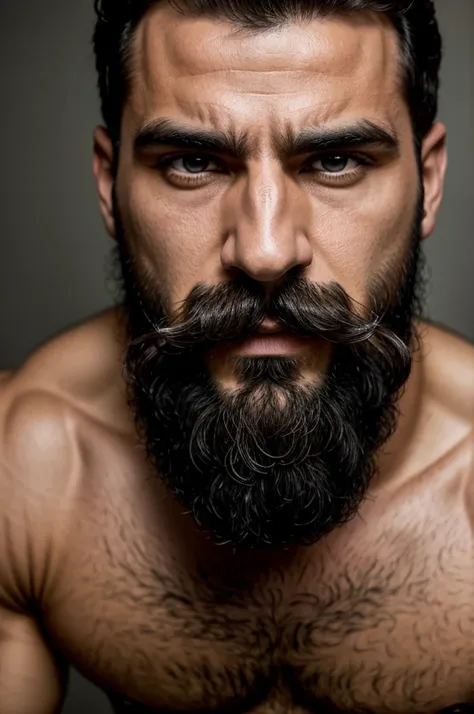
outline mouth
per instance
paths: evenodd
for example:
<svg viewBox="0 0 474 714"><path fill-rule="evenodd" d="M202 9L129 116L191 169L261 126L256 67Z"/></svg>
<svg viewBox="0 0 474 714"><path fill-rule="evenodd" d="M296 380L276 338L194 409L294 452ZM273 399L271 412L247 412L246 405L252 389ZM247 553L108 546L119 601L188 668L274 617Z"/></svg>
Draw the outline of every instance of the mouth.
<svg viewBox="0 0 474 714"><path fill-rule="evenodd" d="M233 353L240 356L292 356L301 354L308 346L309 338L299 336L289 333L283 326L277 322L267 318L261 324L256 334L242 340L235 344L232 349Z"/></svg>

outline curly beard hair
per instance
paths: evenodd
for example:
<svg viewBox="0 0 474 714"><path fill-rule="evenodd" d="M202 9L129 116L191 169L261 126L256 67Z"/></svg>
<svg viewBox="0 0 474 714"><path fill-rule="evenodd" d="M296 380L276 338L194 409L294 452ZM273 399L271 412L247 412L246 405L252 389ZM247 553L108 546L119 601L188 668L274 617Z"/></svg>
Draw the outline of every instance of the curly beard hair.
<svg viewBox="0 0 474 714"><path fill-rule="evenodd" d="M376 453L397 428L397 403L408 378L417 341L413 317L421 312L424 262L420 247L422 201L420 197L403 264L390 270L390 282L378 276L371 281L369 306L357 306L339 284L314 285L291 270L282 284L268 297L261 285L243 274L218 286L197 285L176 315L171 315L157 286L140 270L129 249L117 206L115 210L119 238L117 246L121 293L129 341L125 358L125 374L137 427L151 462L172 493L215 542L250 548L313 543L356 515L376 471ZM240 357L234 360L237 388L222 389L211 376L206 357L215 346L252 336L265 317L276 319L292 334L325 340L333 345L330 364L320 383L311 385L299 379L302 360L296 356Z"/></svg>

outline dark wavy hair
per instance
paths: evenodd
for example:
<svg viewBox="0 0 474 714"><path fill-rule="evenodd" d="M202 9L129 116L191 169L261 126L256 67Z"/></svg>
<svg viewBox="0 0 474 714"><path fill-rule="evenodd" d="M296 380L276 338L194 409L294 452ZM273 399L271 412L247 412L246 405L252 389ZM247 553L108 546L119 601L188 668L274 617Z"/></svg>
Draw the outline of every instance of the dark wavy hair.
<svg viewBox="0 0 474 714"><path fill-rule="evenodd" d="M262 31L274 28L288 21L367 11L383 13L395 27L399 38L404 92L410 112L416 141L418 145L434 123L437 112L442 45L433 0L94 0L97 19L93 39L103 119L114 142L119 143L122 112L130 81L132 40L137 27L149 9L161 2L168 2L176 11L197 17L204 16L229 21L239 27L252 31Z"/></svg>

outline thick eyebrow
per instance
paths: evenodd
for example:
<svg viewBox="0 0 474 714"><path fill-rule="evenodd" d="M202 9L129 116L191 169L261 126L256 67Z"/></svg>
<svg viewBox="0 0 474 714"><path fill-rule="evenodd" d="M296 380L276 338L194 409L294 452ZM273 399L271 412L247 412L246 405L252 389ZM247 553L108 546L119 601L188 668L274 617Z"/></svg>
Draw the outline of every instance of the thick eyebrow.
<svg viewBox="0 0 474 714"><path fill-rule="evenodd" d="M137 132L134 139L134 147L136 151L161 146L169 146L175 148L197 150L230 155L242 160L246 160L252 151L248 140L244 135L238 135L232 131L222 131L211 129L200 129L182 124L167 118L160 118L149 123Z"/></svg>
<svg viewBox="0 0 474 714"><path fill-rule="evenodd" d="M297 155L362 147L378 149L394 155L399 154L400 144L397 135L386 128L371 121L362 120L346 126L338 127L329 127L325 126L306 129L297 134L289 128L285 136L277 138L277 153L283 160ZM252 152L252 144L248 136L231 131L223 131L212 129L200 129L180 123L168 118L160 118L147 124L137 132L134 138L134 149L138 151L160 146L202 151L229 155L241 161L248 160Z"/></svg>
<svg viewBox="0 0 474 714"><path fill-rule="evenodd" d="M362 120L350 125L339 127L318 127L305 130L296 135L291 130L280 140L279 151L280 155L286 158L297 155L362 147L381 150L392 155L398 155L400 151L400 142L397 134L380 125L368 120Z"/></svg>

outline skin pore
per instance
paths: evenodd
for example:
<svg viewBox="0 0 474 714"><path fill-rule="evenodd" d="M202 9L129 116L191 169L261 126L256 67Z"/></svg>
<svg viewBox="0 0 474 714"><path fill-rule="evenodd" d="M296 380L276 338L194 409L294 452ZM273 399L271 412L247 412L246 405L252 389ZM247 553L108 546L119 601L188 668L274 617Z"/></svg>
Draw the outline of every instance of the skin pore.
<svg viewBox="0 0 474 714"><path fill-rule="evenodd" d="M246 343L217 344L206 351L205 364L211 379L205 397L214 386L227 397L238 396L246 381L255 388L235 403L231 416L244 415L236 431L258 429L262 439L254 450L264 452L274 434L292 433L299 413L310 412L319 392L304 400L308 385L323 387L328 373L349 392L358 375L388 374L399 358L407 326L400 323L399 312L410 325L415 303L403 275L415 280L417 260L413 248L432 231L441 196L445 166L444 127L435 125L421 147L421 176L410 119L400 84L399 50L395 31L383 19L365 14L288 25L270 32L249 34L221 21L182 16L166 5L159 5L147 15L136 33L130 94L124 108L118 168L115 176L112 144L103 128L96 131L95 167L107 230L118 240L124 270L130 268L124 292L135 306L129 309L130 339L142 339L140 360L129 360L139 389L149 400L138 409L150 450L165 475L185 471L183 459L174 462L169 454L180 450L162 434L182 427L157 417L152 403L157 403L156 376L165 372L164 362L143 362L150 333L161 315L174 322L198 285L210 289L243 279L260 292L250 312L263 320L265 303L274 306L279 290L284 303L285 281L293 275L314 286L340 286L353 303L342 315L365 321L366 338L373 320L392 310L391 327L400 324L385 364L370 362L362 351L345 352L345 362L352 370L329 372L339 353L333 329L324 331L328 313L313 336L304 335L299 318L293 363L286 352L262 361L256 353L243 363L236 360ZM374 471L362 462L371 460L370 444L379 446L393 431L395 390L381 382L371 389L382 393L375 408L360 412L359 421L375 430L366 444L351 438L353 427L337 442L341 454L350 442L360 457L353 474L348 467L355 457L328 463L326 481L339 463L353 514ZM255 521L278 514L281 542L296 542L296 534L285 530L280 503L270 509L267 495L259 502L242 503L231 533L214 525L214 535L244 543L251 519L245 509L254 510L253 544L277 543L276 536L256 534ZM183 499L198 521L218 483L229 504L243 491L225 491L226 482L215 480L196 507L199 493ZM296 500L294 483L311 485L321 495L324 469L319 467L307 483L296 470L291 488L282 476L282 499ZM344 521L348 513L320 508L325 527L311 531L309 541ZM202 463L177 485L170 477L167 483L183 497L202 469ZM315 312L318 301L328 309L342 303L324 289L313 294ZM206 425L201 440L207 458L213 441L223 433ZM179 371L177 358L166 379L175 385L192 367ZM284 380L292 397L293 421L285 413ZM310 507L316 495L307 493L305 508L288 513L288 523ZM326 394L320 410L324 416L335 403L334 391ZM359 401L369 401L363 389L346 408L353 415ZM171 405L180 401L181 392L159 391ZM325 492L328 504L342 498L340 489ZM259 398L267 397L265 424L256 422L263 405ZM237 331L239 338L250 335L258 320ZM406 379L403 366L393 382L400 387ZM223 409L215 399L209 419ZM241 465L234 469L237 479L245 482ZM186 386L188 394L195 394L196 381ZM327 418L334 439L334 415ZM398 306L397 292L409 296ZM315 414L306 423L315 429ZM245 462L245 448L237 456ZM226 518L221 506L218 521ZM223 447L221 470L227 456ZM301 453L291 463L302 463ZM305 306L312 303L307 290Z"/></svg>

